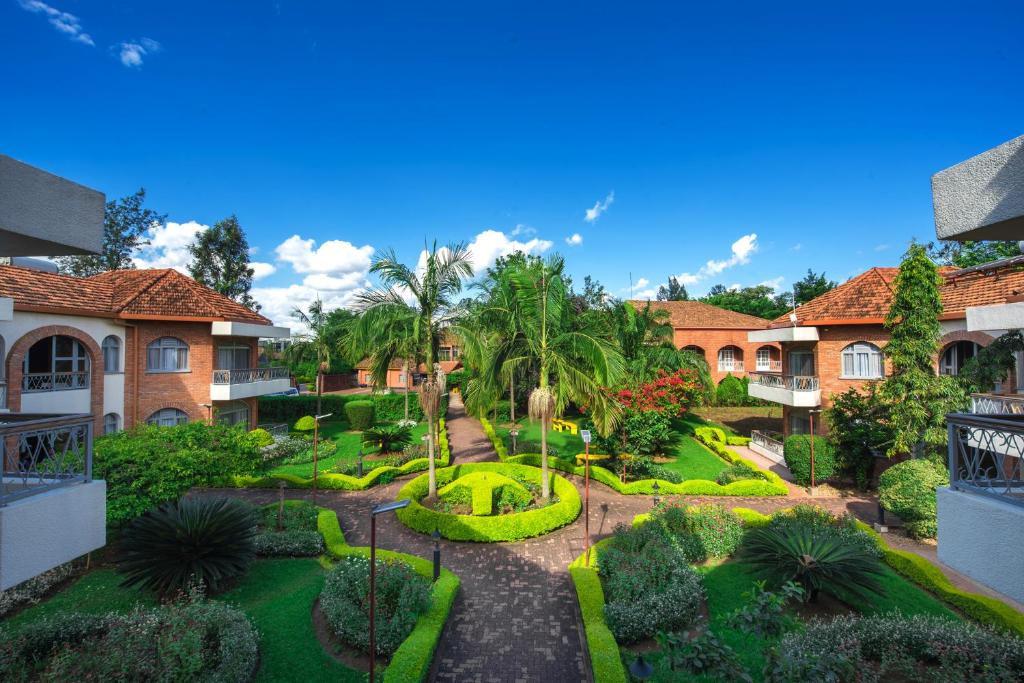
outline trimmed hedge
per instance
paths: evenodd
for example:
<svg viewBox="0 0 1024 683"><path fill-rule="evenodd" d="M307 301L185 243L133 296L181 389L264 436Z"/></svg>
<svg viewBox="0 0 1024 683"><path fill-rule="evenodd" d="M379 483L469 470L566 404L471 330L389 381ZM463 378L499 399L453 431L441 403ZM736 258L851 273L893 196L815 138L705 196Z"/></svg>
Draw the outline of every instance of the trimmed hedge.
<svg viewBox="0 0 1024 683"><path fill-rule="evenodd" d="M423 471L429 469L429 458L416 458L400 466L382 466L373 468L361 478L350 475L335 473L318 474L317 485L319 489L363 491L380 483L383 477L385 483L390 482L396 476ZM234 476L231 481L233 486L241 488L276 488L282 480L292 488L311 488L313 479L289 474L274 474L262 476ZM452 462L445 419L439 420L437 466L446 467Z"/></svg>
<svg viewBox="0 0 1024 683"><path fill-rule="evenodd" d="M833 475L836 469L836 462L834 449L832 445L826 438L816 435L796 434L786 438L784 444L784 455L786 466L790 469L795 483L802 486L809 486L811 482L810 445L813 437L815 461L815 483L821 483Z"/></svg>
<svg viewBox="0 0 1024 683"><path fill-rule="evenodd" d="M599 576L596 570L588 567L570 567L569 571L577 594L590 656L594 683L626 683L627 679L619 651L618 645L604 618L605 599Z"/></svg>
<svg viewBox="0 0 1024 683"><path fill-rule="evenodd" d="M369 429L375 424L375 409L373 401L369 400L362 400L360 401L351 401L345 404L345 413L350 424L351 429L357 431L364 431Z"/></svg>
<svg viewBox="0 0 1024 683"><path fill-rule="evenodd" d="M410 498L410 506L397 511L398 518L408 527L421 533L430 534L436 530L447 539L461 541L488 542L513 541L540 535L561 527L575 520L581 511L582 505L578 491L572 483L557 475L551 474L552 492L559 500L542 508L504 515L482 516L449 514L425 507L418 502L428 494L428 475L424 474L408 482L398 493L396 499ZM437 470L437 484L439 489L466 474L477 472L494 472L508 476L514 473L539 479L540 472L534 468L516 464L483 462L460 465Z"/></svg>
<svg viewBox="0 0 1024 683"><path fill-rule="evenodd" d="M382 422L395 422L404 418L405 395L399 392L387 394L353 394L349 395L327 394L321 396L321 409L323 413L332 413L339 418L345 415L345 405L355 401L372 400L378 420ZM314 393L295 396L264 396L259 398L259 411L260 421L266 423L278 422L291 424L301 416L315 414L317 401ZM417 396L414 394L409 396L409 414L410 418L421 422L423 415Z"/></svg>
<svg viewBox="0 0 1024 683"><path fill-rule="evenodd" d="M921 459L905 460L893 466L881 474L879 481L879 502L882 507L896 514L905 522L907 531L915 538L934 538L937 534L937 509L936 488L949 485L949 477L945 465L931 460Z"/></svg>
<svg viewBox="0 0 1024 683"><path fill-rule="evenodd" d="M423 681L427 676L436 647L460 585L460 579L449 570L442 568L440 578L432 584L430 605L426 613L421 615L411 633L394 653L383 677L384 683L402 683ZM349 547L340 527L337 516L333 511L321 508L318 517L318 529L324 538L328 554L337 558L353 555L369 557L369 547ZM419 557L387 550L377 549L377 556L379 560L404 562L417 573L428 578L433 577L433 566L432 562Z"/></svg>

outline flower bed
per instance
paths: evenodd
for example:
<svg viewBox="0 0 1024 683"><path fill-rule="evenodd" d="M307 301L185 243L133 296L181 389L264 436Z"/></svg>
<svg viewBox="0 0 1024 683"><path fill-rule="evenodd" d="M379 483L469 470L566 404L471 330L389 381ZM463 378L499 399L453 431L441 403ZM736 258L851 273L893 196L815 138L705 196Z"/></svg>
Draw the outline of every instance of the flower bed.
<svg viewBox="0 0 1024 683"><path fill-rule="evenodd" d="M543 507L508 514L474 515L451 514L424 506L420 501L428 495L428 475L422 475L408 482L398 493L397 499L409 498L412 502L409 506L396 512L399 518L407 526L421 533L430 534L436 529L447 539L462 541L493 542L518 540L544 534L574 521L581 511L581 500L574 485L560 476L551 474L552 495L558 500ZM503 463L470 463L437 470L437 483L439 490L467 475L482 473L494 473L520 481L528 481L539 485L541 473L535 468L522 465ZM483 488L480 480L468 482L477 488Z"/></svg>
<svg viewBox="0 0 1024 683"><path fill-rule="evenodd" d="M257 513L258 529L253 541L257 555L264 556L317 556L325 552L323 539L317 528L318 508L305 501L288 500L283 502L283 506L273 503L261 507Z"/></svg>

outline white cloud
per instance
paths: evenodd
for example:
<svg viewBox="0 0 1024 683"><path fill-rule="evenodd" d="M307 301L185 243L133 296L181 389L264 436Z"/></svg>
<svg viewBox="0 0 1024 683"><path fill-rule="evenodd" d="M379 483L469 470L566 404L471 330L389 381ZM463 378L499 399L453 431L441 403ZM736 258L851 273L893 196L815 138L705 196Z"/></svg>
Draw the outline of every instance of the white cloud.
<svg viewBox="0 0 1024 683"><path fill-rule="evenodd" d="M570 246L580 246L583 242L583 237L578 233L574 233L565 239L566 244Z"/></svg>
<svg viewBox="0 0 1024 683"><path fill-rule="evenodd" d="M311 278L323 276L310 276L302 284L294 283L284 287L253 287L250 294L262 305L261 313L272 320L275 324L291 328L293 333L301 334L307 331L292 314L296 306L306 312L309 306L319 296L326 310L351 306L354 302L354 296L369 286L370 282L360 279L358 286L347 289L331 289L312 285L308 282ZM315 285L340 285L343 278L339 278L339 283L332 283L330 277L325 281L317 281Z"/></svg>
<svg viewBox="0 0 1024 683"><path fill-rule="evenodd" d="M731 255L728 259L720 260L711 259L695 273L682 273L676 276L678 281L684 285L693 285L709 277L715 276L732 267L749 263L752 255L758 248L756 232L741 236L731 246Z"/></svg>
<svg viewBox="0 0 1024 683"><path fill-rule="evenodd" d="M140 38L142 39L123 42L118 46L118 55L121 62L124 66L131 68L138 68L142 66L143 62L143 58L154 54L160 51L163 47L157 41L147 38Z"/></svg>
<svg viewBox="0 0 1024 683"><path fill-rule="evenodd" d="M727 288L728 291L735 292L740 291L742 288L740 284L738 283L734 283Z"/></svg>
<svg viewBox="0 0 1024 683"><path fill-rule="evenodd" d="M358 247L345 240L329 240L324 242L316 249L314 239L304 239L295 234L276 247L275 252L279 260L289 263L294 271L301 274L325 274L363 272L368 271L375 249L369 245Z"/></svg>
<svg viewBox="0 0 1024 683"><path fill-rule="evenodd" d="M24 10L45 15L50 24L60 32L66 35L72 40L90 46L95 46L94 42L90 35L84 31L78 18L74 15L57 9L39 0L19 0L19 4Z"/></svg>
<svg viewBox="0 0 1024 683"><path fill-rule="evenodd" d="M188 248L198 233L207 230L209 226L193 221L183 223L168 222L164 225L154 224L145 235L150 244L137 250L133 257L133 261L137 268L173 268L187 275L187 266L191 259Z"/></svg>
<svg viewBox="0 0 1024 683"><path fill-rule="evenodd" d="M802 243L798 243L794 245L791 248L792 251L800 251L802 248Z"/></svg>
<svg viewBox="0 0 1024 683"><path fill-rule="evenodd" d="M516 237L522 235L527 236L536 234L537 230L530 226L523 224L518 224L508 233L510 237Z"/></svg>
<svg viewBox="0 0 1024 683"><path fill-rule="evenodd" d="M254 270L253 279L258 280L269 276L275 273L277 269L273 264L261 262L251 261L249 265Z"/></svg>
<svg viewBox="0 0 1024 683"><path fill-rule="evenodd" d="M593 223L597 221L604 212L607 211L614 201L614 191L611 191L603 201L597 201L593 207L586 210L584 220L589 223Z"/></svg>
<svg viewBox="0 0 1024 683"><path fill-rule="evenodd" d="M890 244L879 244L874 247L874 251L876 252L880 252L888 250L890 248Z"/></svg>
<svg viewBox="0 0 1024 683"><path fill-rule="evenodd" d="M639 300L653 300L657 295L657 289L650 288L639 291L633 293L632 298Z"/></svg>
<svg viewBox="0 0 1024 683"><path fill-rule="evenodd" d="M536 238L524 242L512 239L502 231L487 229L478 234L469 245L470 257L473 266L474 274L479 274L495 263L497 258L521 251L527 254L542 254L553 246L552 241ZM425 253L421 253L420 262L425 263Z"/></svg>
<svg viewBox="0 0 1024 683"><path fill-rule="evenodd" d="M785 279L784 276L778 276L758 283L758 286L766 286L777 292L780 290L781 286Z"/></svg>

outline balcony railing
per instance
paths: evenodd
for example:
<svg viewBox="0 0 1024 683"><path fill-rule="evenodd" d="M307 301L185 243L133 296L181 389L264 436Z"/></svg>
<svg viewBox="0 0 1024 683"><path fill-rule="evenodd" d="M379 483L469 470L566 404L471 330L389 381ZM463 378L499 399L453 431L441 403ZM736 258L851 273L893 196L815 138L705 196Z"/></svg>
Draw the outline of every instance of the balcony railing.
<svg viewBox="0 0 1024 683"><path fill-rule="evenodd" d="M818 377L814 376L780 375L772 374L751 374L751 382L762 386L800 392L811 392L819 390L819 382Z"/></svg>
<svg viewBox="0 0 1024 683"><path fill-rule="evenodd" d="M90 371L77 371L74 372L25 373L22 378L22 390L26 393L88 389L90 381Z"/></svg>
<svg viewBox="0 0 1024 683"><path fill-rule="evenodd" d="M751 430L751 442L781 457L784 456L784 445L781 434L764 432L755 430Z"/></svg>
<svg viewBox="0 0 1024 683"><path fill-rule="evenodd" d="M758 360L756 363L756 370L766 372L781 372L782 368L782 360L772 360L764 361Z"/></svg>
<svg viewBox="0 0 1024 683"><path fill-rule="evenodd" d="M55 416L51 415L11 414L0 417L0 451L2 455L3 473L0 483L0 506L31 495L60 487L91 480L92 468L93 417L87 415Z"/></svg>
<svg viewBox="0 0 1024 683"><path fill-rule="evenodd" d="M223 385L242 384L280 379L288 379L290 370L286 367L270 367L268 368L249 368L225 370L214 370L212 384Z"/></svg>
<svg viewBox="0 0 1024 683"><path fill-rule="evenodd" d="M978 393L971 395L972 406L971 413L988 415L997 414L1024 415L1024 395L1007 395Z"/></svg>
<svg viewBox="0 0 1024 683"><path fill-rule="evenodd" d="M720 372L743 371L744 369L744 363L742 360L724 361L718 361L718 369Z"/></svg>
<svg viewBox="0 0 1024 683"><path fill-rule="evenodd" d="M950 488L995 497L1024 507L1024 416L1011 415L993 416L968 414L952 414L947 416Z"/></svg>

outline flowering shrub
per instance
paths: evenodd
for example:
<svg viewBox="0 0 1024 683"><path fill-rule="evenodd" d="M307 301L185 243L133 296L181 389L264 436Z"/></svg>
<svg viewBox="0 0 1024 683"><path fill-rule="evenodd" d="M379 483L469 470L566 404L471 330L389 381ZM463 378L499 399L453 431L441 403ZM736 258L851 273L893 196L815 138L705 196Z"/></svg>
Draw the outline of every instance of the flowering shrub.
<svg viewBox="0 0 1024 683"><path fill-rule="evenodd" d="M719 505L688 506L676 504L666 504L655 512L654 519L676 542L685 555L688 563L701 563L710 558L726 557L732 554L740 544L743 536L742 521L731 511Z"/></svg>
<svg viewBox="0 0 1024 683"><path fill-rule="evenodd" d="M641 385L635 389L622 389L613 395L626 408L643 411L652 411L675 417L684 414L689 407L698 403L703 387L695 371L688 369L683 369L670 373L659 369L657 379Z"/></svg>

